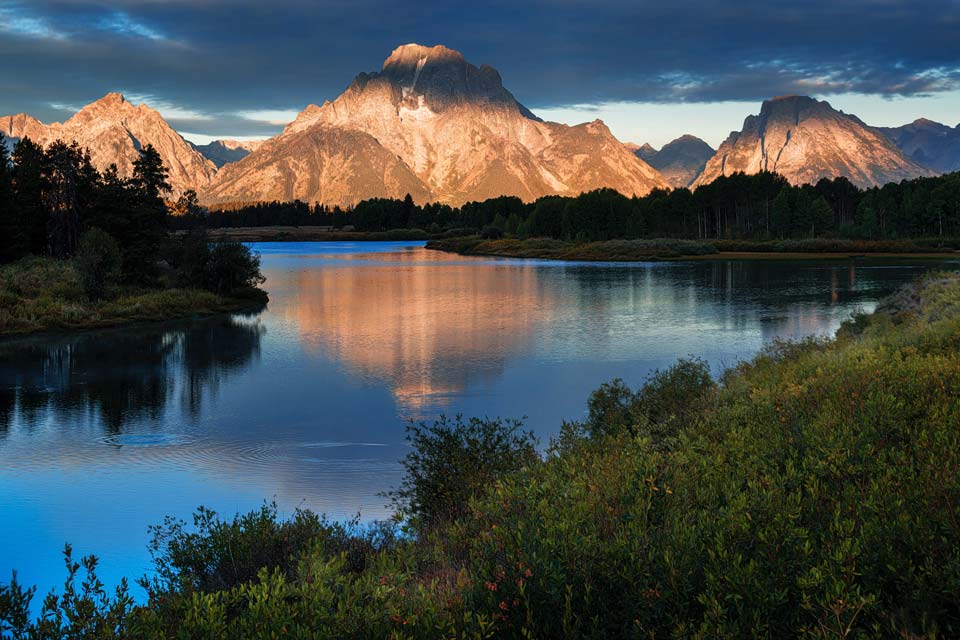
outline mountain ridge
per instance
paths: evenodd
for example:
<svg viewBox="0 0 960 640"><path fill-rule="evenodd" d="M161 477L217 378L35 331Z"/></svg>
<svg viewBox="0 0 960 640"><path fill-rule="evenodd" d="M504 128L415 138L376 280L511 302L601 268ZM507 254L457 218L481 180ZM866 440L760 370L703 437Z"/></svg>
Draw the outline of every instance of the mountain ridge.
<svg viewBox="0 0 960 640"><path fill-rule="evenodd" d="M709 183L721 176L739 171L754 173L764 170L778 172L793 184L815 183L820 179L844 176L859 187L869 187L932 174L930 170L910 160L880 131L868 126L858 118L835 109L827 102L804 96L779 96L762 103L760 113L748 116L740 131L735 131L723 142L694 183L694 187Z"/></svg>
<svg viewBox="0 0 960 640"><path fill-rule="evenodd" d="M156 148L169 171L169 180L174 196L189 189L199 189L209 183L216 172L216 167L169 125L158 112L144 104L134 106L121 93L111 92L81 108L78 112L62 123L57 122L46 124L26 114L0 117L0 130L13 139L28 137L39 144L47 145L59 139L69 143L76 142L90 151L92 163L101 171L115 163L121 175L132 175L134 161L139 158L139 149L150 143Z"/></svg>

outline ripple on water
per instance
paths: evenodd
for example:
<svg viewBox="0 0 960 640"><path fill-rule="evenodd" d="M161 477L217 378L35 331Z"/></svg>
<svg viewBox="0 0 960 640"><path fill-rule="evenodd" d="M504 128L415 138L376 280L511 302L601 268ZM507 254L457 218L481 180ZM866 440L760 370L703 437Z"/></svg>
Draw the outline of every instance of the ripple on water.
<svg viewBox="0 0 960 640"><path fill-rule="evenodd" d="M97 442L114 447L156 447L189 445L196 440L186 434L164 433L125 433L123 434L114 434L97 438Z"/></svg>

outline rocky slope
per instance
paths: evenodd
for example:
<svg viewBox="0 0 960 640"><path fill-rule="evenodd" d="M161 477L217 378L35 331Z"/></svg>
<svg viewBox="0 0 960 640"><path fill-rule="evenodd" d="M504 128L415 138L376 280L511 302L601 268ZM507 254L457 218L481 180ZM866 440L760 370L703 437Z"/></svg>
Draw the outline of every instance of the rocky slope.
<svg viewBox="0 0 960 640"><path fill-rule="evenodd" d="M756 173L762 170L775 171L783 175L793 184L816 183L820 178L845 176L860 187L868 187L931 174L930 170L909 159L881 132L866 125L857 118L834 109L826 102L803 96L787 96L764 101L759 115L747 116L741 132L733 132L709 161L694 186L710 183L718 177L736 172Z"/></svg>
<svg viewBox="0 0 960 640"><path fill-rule="evenodd" d="M636 149L635 153L660 172L673 187L689 187L704 169L707 162L713 157L715 150L702 140L694 136L686 134L670 142L658 151L646 143Z"/></svg>
<svg viewBox="0 0 960 640"><path fill-rule="evenodd" d="M910 124L892 128L877 128L895 143L902 152L915 162L939 173L946 173L960 171L960 124L953 128L921 117Z"/></svg>
<svg viewBox="0 0 960 640"><path fill-rule="evenodd" d="M507 194L530 200L549 194L572 195L598 187L611 187L629 195L641 195L668 184L655 170L631 153L599 120L572 127L540 120L518 102L503 86L498 72L489 66L474 67L455 51L442 46L428 47L412 44L396 48L377 73L361 73L337 100L307 107L284 131L239 162L225 165L213 183L200 195L208 203L251 200L294 199L346 205L374 196L402 197L409 192L417 201L434 200L455 204Z"/></svg>
<svg viewBox="0 0 960 640"><path fill-rule="evenodd" d="M216 172L214 163L205 158L165 122L159 113L145 105L134 106L119 93L111 93L85 107L64 123L45 124L25 114L0 117L0 130L12 138L30 137L34 141L46 145L58 139L68 142L76 141L82 146L89 149L94 165L101 170L115 163L122 175L130 175L139 149L151 143L157 150L170 172L169 181L176 195L190 188L201 189L211 181Z"/></svg>
<svg viewBox="0 0 960 640"><path fill-rule="evenodd" d="M242 141L225 139L223 140L216 140L204 145L192 145L196 150L213 163L219 170L223 165L241 160L259 147L262 141Z"/></svg>

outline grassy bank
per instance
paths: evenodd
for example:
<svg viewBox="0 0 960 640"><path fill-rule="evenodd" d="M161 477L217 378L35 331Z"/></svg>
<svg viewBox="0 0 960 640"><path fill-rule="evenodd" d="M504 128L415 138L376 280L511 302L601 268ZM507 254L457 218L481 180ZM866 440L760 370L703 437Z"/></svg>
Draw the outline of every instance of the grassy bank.
<svg viewBox="0 0 960 640"><path fill-rule="evenodd" d="M876 241L854 240L830 240L826 239L770 241L713 240L707 241L666 239L615 240L587 243L577 243L547 238L486 240L475 236L428 241L426 248L466 255L472 255L581 261L642 261L703 258L707 259L728 258L779 258L786 259L809 258L837 258L870 255L878 257L920 257L939 258L960 257L956 243L937 240Z"/></svg>
<svg viewBox="0 0 960 640"><path fill-rule="evenodd" d="M615 240L587 243L576 243L548 238L520 239L483 239L477 236L428 241L426 247L431 249L467 255L590 261L637 261L674 259L686 256L716 254L717 250L711 243L697 241L666 239L642 240Z"/></svg>
<svg viewBox="0 0 960 640"><path fill-rule="evenodd" d="M245 289L230 296L223 296L201 290L173 288L162 289L122 288L107 300L93 301L85 294L79 274L73 261L44 258L28 258L17 263L0 267L0 336L41 332L72 331L147 322L153 322L256 309L266 304L266 293L258 289Z"/></svg>
<svg viewBox="0 0 960 640"><path fill-rule="evenodd" d="M835 339L776 344L714 381L704 363L692 359L655 374L638 390L613 380L590 396L585 420L565 426L544 456L530 455L530 440L510 423L449 421L413 429L405 483L397 495L407 521L405 536L390 522L371 527L331 523L303 511L281 521L271 508L225 521L202 509L191 525L170 519L152 531L156 573L147 581L149 603L135 607L126 597L83 587L77 574L63 600L49 600L37 637L64 637L63 628L97 629L96 637L163 638L745 638L958 637L960 626L960 275L934 274L881 304L877 312L847 321ZM15 583L0 591L0 622L27 628L23 591Z"/></svg>

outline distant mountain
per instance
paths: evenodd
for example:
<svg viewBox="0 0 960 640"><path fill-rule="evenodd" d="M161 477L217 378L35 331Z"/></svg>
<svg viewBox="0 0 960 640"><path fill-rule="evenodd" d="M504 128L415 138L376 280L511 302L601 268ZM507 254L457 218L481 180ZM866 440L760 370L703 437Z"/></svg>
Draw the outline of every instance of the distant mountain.
<svg viewBox="0 0 960 640"><path fill-rule="evenodd" d="M901 151L915 162L940 173L960 171L960 124L953 128L921 117L909 124L893 128L877 128L894 142Z"/></svg>
<svg viewBox="0 0 960 640"><path fill-rule="evenodd" d="M715 150L701 139L691 135L686 134L670 142L658 151L646 143L636 149L635 153L649 164L659 171L672 187L689 187L704 169L706 164L714 156Z"/></svg>
<svg viewBox="0 0 960 640"><path fill-rule="evenodd" d="M475 67L452 49L411 44L396 48L377 73L360 73L337 100L307 107L280 135L269 140L241 161L225 165L201 196L208 203L257 200L292 199L347 205L375 196L403 197L408 192L418 201L434 200L454 204L513 194L529 201L547 194L573 195L600 187L610 187L628 195L642 195L657 187L668 186L662 176L621 144L600 120L572 127L542 121L522 105L503 87L499 73L489 66Z"/></svg>
<svg viewBox="0 0 960 640"><path fill-rule="evenodd" d="M932 174L930 170L908 158L882 132L868 126L856 117L834 109L826 102L803 96L785 96L763 102L760 114L747 117L740 132L733 132L709 161L694 186L708 184L720 176L738 172L755 173L762 170L775 171L783 175L793 184L816 183L820 178L845 176L861 188Z"/></svg>
<svg viewBox="0 0 960 640"><path fill-rule="evenodd" d="M223 165L241 160L259 147L262 141L241 141L225 139L226 140L216 140L204 145L191 145L206 158L212 162L219 170Z"/></svg>
<svg viewBox="0 0 960 640"><path fill-rule="evenodd" d="M211 181L216 172L215 164L205 158L165 122L159 113L145 105L134 106L118 93L111 93L84 107L64 123L45 124L26 114L0 117L0 130L13 139L28 137L44 146L59 139L69 143L75 141L90 151L93 163L100 171L115 163L122 175L130 175L140 148L151 143L157 150L170 172L169 180L175 195L189 188L202 188Z"/></svg>

